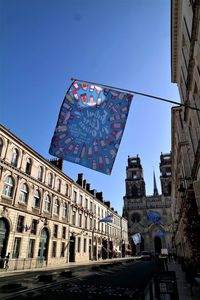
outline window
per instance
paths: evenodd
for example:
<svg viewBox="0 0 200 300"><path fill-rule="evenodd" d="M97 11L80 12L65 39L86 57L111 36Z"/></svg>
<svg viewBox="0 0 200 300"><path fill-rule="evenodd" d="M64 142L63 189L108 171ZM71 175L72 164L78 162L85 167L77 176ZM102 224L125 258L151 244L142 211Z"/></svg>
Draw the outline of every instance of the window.
<svg viewBox="0 0 200 300"><path fill-rule="evenodd" d="M5 180L4 186L3 189L3 195L4 195L11 198L13 196L14 184L13 178L11 176L7 176Z"/></svg>
<svg viewBox="0 0 200 300"><path fill-rule="evenodd" d="M87 251L87 239L85 237L84 239L83 250L85 254Z"/></svg>
<svg viewBox="0 0 200 300"><path fill-rule="evenodd" d="M48 186L51 187L52 187L53 180L53 176L50 172L48 175Z"/></svg>
<svg viewBox="0 0 200 300"><path fill-rule="evenodd" d="M38 189L36 189L34 193L33 202L33 207L35 208L39 208L40 206L40 193Z"/></svg>
<svg viewBox="0 0 200 300"><path fill-rule="evenodd" d="M12 257L15 258L19 258L20 248L21 242L21 238L17 237L16 236L14 243L13 252Z"/></svg>
<svg viewBox="0 0 200 300"><path fill-rule="evenodd" d="M88 209L88 199L86 197L85 202L85 208Z"/></svg>
<svg viewBox="0 0 200 300"><path fill-rule="evenodd" d="M60 204L58 199L56 199L54 205L54 213L55 215L59 215L60 208Z"/></svg>
<svg viewBox="0 0 200 300"><path fill-rule="evenodd" d="M54 238L57 238L58 234L58 225L56 224L54 224L53 235Z"/></svg>
<svg viewBox="0 0 200 300"><path fill-rule="evenodd" d="M81 239L82 238L78 237L77 250L78 253L80 253L81 243Z"/></svg>
<svg viewBox="0 0 200 300"><path fill-rule="evenodd" d="M11 160L11 164L14 166L17 166L18 159L19 155L19 153L17 149L13 149L12 154Z"/></svg>
<svg viewBox="0 0 200 300"><path fill-rule="evenodd" d="M35 240L34 239L30 239L29 241L28 254L28 258L33 258L34 254Z"/></svg>
<svg viewBox="0 0 200 300"><path fill-rule="evenodd" d="M76 212L74 211L72 211L72 225L76 225Z"/></svg>
<svg viewBox="0 0 200 300"><path fill-rule="evenodd" d="M3 148L3 141L0 137L0 156L1 156Z"/></svg>
<svg viewBox="0 0 200 300"><path fill-rule="evenodd" d="M87 229L88 218L89 217L85 216L85 229Z"/></svg>
<svg viewBox="0 0 200 300"><path fill-rule="evenodd" d="M82 214L79 214L79 227L82 227Z"/></svg>
<svg viewBox="0 0 200 300"><path fill-rule="evenodd" d="M51 202L49 195L46 195L44 206L44 210L47 212L50 212Z"/></svg>
<svg viewBox="0 0 200 300"><path fill-rule="evenodd" d="M67 183L65 186L65 195L68 196L69 196L69 187Z"/></svg>
<svg viewBox="0 0 200 300"><path fill-rule="evenodd" d="M57 192L60 192L61 190L61 180L59 178L57 181Z"/></svg>
<svg viewBox="0 0 200 300"><path fill-rule="evenodd" d="M140 214L138 213L133 213L131 218L133 223L136 223L140 222L141 218Z"/></svg>
<svg viewBox="0 0 200 300"><path fill-rule="evenodd" d="M90 211L92 212L93 205L91 201L90 204Z"/></svg>
<svg viewBox="0 0 200 300"><path fill-rule="evenodd" d="M67 205L65 202L63 205L63 215L62 213L63 218L67 218Z"/></svg>
<svg viewBox="0 0 200 300"><path fill-rule="evenodd" d="M56 252L57 244L54 240L52 243L52 257L56 257Z"/></svg>
<svg viewBox="0 0 200 300"><path fill-rule="evenodd" d="M24 220L25 220L24 216L19 215L18 217L17 226L17 232L23 232L24 228Z"/></svg>
<svg viewBox="0 0 200 300"><path fill-rule="evenodd" d="M43 175L43 168L44 167L40 166L38 168L38 180L42 181Z"/></svg>
<svg viewBox="0 0 200 300"><path fill-rule="evenodd" d="M26 166L25 171L29 176L31 173L32 163L30 158L28 158L26 162Z"/></svg>
<svg viewBox="0 0 200 300"><path fill-rule="evenodd" d="M20 188L20 193L19 198L20 202L23 202L21 203L27 204L28 198L28 188L26 184L24 183L23 183Z"/></svg>
<svg viewBox="0 0 200 300"><path fill-rule="evenodd" d="M35 219L32 220L31 229L31 233L36 235L37 231L37 227L38 221Z"/></svg>
<svg viewBox="0 0 200 300"><path fill-rule="evenodd" d="M77 203L77 192L75 190L73 193L73 202L76 203Z"/></svg>
<svg viewBox="0 0 200 300"><path fill-rule="evenodd" d="M90 218L90 230L92 230L92 218Z"/></svg>
<svg viewBox="0 0 200 300"><path fill-rule="evenodd" d="M83 196L81 195L79 195L79 205L82 206L83 204Z"/></svg>
<svg viewBox="0 0 200 300"><path fill-rule="evenodd" d="M66 227L63 226L62 233L62 238L65 239L66 239Z"/></svg>
<svg viewBox="0 0 200 300"><path fill-rule="evenodd" d="M65 255L65 242L62 242L61 245L61 257L64 257Z"/></svg>

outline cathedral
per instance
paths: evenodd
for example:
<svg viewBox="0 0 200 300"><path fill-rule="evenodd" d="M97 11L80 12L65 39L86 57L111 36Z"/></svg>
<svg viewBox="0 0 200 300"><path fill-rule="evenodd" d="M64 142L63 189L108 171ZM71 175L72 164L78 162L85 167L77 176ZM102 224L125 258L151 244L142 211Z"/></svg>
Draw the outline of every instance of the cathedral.
<svg viewBox="0 0 200 300"><path fill-rule="evenodd" d="M125 178L126 193L124 197L124 202L123 215L128 221L128 228L129 240L132 247L132 253L133 255L145 250L154 252L159 254L163 252L174 253L173 244L173 235L171 213L171 154L160 154L160 177L162 194L159 195L156 183L155 174L153 173L154 186L153 195L149 196L146 195L145 183L143 175L143 170L139 156L129 157L126 168L126 180ZM133 236L139 233L140 239L140 243L135 243Z"/></svg>

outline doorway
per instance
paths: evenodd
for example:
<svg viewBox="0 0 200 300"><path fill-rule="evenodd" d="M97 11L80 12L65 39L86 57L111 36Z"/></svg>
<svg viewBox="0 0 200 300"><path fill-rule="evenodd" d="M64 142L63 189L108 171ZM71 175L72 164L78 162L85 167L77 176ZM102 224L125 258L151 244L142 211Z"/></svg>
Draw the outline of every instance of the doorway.
<svg viewBox="0 0 200 300"><path fill-rule="evenodd" d="M9 225L8 221L4 218L0 218L0 258L5 258L7 250L8 239L9 235ZM2 260L0 260L0 268L3 268L4 266L4 261Z"/></svg>
<svg viewBox="0 0 200 300"><path fill-rule="evenodd" d="M49 238L49 233L47 229L48 228L43 228L41 232L40 243L39 241L38 257L46 261L48 257Z"/></svg>
<svg viewBox="0 0 200 300"><path fill-rule="evenodd" d="M157 236L156 235L154 239L154 243L155 253L156 253L160 254L161 252L162 245L161 238Z"/></svg>
<svg viewBox="0 0 200 300"><path fill-rule="evenodd" d="M69 251L69 262L75 262L75 238L74 236L70 236Z"/></svg>

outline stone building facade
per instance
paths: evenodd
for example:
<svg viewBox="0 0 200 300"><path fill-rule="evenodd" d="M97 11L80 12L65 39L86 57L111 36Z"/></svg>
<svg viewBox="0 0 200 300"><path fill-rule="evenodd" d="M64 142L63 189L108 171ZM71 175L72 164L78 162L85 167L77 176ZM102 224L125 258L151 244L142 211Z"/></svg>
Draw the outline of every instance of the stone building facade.
<svg viewBox="0 0 200 300"><path fill-rule="evenodd" d="M185 0L179 1L175 0L171 2L171 70L172 82L177 83L182 104L186 105L185 107L179 106L172 108L172 184L172 213L174 225L174 243L178 256L185 258L185 257L193 259L200 265L200 237L199 233L200 229L200 0L194 0L193 1ZM190 105L193 109L186 106Z"/></svg>
<svg viewBox="0 0 200 300"><path fill-rule="evenodd" d="M0 268L2 268L5 256L10 252L10 269L22 269L54 265L61 265L72 262L95 260L120 255L124 256L126 247L128 243L128 233L127 220L119 215L110 205L110 202L103 199L103 194L90 189L90 185L83 178L83 174L78 174L78 178L76 182L62 172L62 160L53 160L49 161L45 159L3 126L0 124ZM113 223L98 222L108 215L112 215Z"/></svg>
<svg viewBox="0 0 200 300"><path fill-rule="evenodd" d="M128 163L126 169L126 177L125 181L126 189L126 194L124 197L124 209L123 214L128 220L128 228L129 240L132 245L132 249L133 255L143 250L154 251L152 252L160 253L162 249L168 249L168 252L173 252L171 222L171 154L161 154L160 159L160 166L161 176L160 176L162 191L161 195L158 194L155 177L154 174L154 190L152 196L146 196L145 181L144 182L143 170L139 156L133 157L128 157ZM136 245L134 243L132 237L135 233L140 233L141 237L141 243Z"/></svg>

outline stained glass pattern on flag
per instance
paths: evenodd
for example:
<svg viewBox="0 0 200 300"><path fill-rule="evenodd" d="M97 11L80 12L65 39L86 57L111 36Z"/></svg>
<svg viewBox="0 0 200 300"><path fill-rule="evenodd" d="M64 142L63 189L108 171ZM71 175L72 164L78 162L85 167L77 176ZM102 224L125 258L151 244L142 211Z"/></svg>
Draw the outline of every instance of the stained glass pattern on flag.
<svg viewBox="0 0 200 300"><path fill-rule="evenodd" d="M110 175L118 150L124 130L129 111L130 106L133 95L94 85L74 81L66 94L61 107L57 123L50 147L49 153L59 158L82 165L86 167Z"/></svg>
<svg viewBox="0 0 200 300"><path fill-rule="evenodd" d="M161 220L161 218L160 213L156 211L151 211L151 210L147 212L147 216L149 220L150 221L155 224L160 224Z"/></svg>

